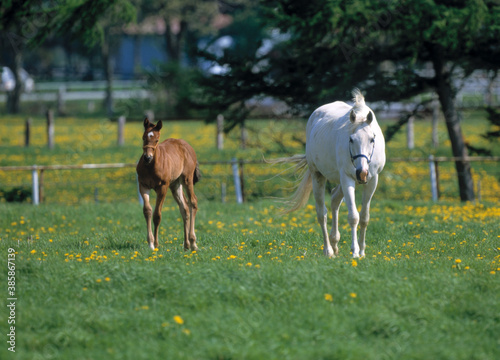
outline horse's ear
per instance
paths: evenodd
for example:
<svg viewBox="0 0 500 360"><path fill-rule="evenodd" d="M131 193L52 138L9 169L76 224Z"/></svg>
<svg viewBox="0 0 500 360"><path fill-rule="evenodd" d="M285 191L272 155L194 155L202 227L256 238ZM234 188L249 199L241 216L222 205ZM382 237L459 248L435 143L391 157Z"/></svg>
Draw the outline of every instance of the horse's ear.
<svg viewBox="0 0 500 360"><path fill-rule="evenodd" d="M162 127L162 122L160 119L155 126L155 130L158 131L160 131Z"/></svg>
<svg viewBox="0 0 500 360"><path fill-rule="evenodd" d="M353 124L356 120L356 116L353 109L352 111L351 109L350 116L350 120Z"/></svg>
<svg viewBox="0 0 500 360"><path fill-rule="evenodd" d="M369 125L372 123L373 119L373 114L370 110L367 116L366 121Z"/></svg>
<svg viewBox="0 0 500 360"><path fill-rule="evenodd" d="M144 128L147 129L149 129L147 128L151 125L150 124L148 117L145 117L143 124L144 124Z"/></svg>

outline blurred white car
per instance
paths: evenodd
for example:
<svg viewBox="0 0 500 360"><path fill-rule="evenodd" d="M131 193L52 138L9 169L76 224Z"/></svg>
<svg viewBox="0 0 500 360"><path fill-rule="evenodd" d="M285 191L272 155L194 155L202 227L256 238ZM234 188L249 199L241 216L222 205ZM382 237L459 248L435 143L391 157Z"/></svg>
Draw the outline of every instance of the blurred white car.
<svg viewBox="0 0 500 360"><path fill-rule="evenodd" d="M10 92L14 90L16 82L15 79L14 74L10 68L6 67L0 67L1 72L0 83L0 91ZM22 82L22 91L28 93L32 92L34 89L34 81L32 77L28 74L26 70L22 69L21 68L20 75Z"/></svg>

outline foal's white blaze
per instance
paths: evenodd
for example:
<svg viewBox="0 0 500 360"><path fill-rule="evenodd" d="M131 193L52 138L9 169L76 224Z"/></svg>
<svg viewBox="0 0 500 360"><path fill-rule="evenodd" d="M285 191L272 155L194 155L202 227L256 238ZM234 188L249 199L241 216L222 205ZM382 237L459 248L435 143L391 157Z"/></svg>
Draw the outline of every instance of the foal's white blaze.
<svg viewBox="0 0 500 360"><path fill-rule="evenodd" d="M148 136L148 138L150 138L154 136L154 134L152 131L147 134Z"/></svg>

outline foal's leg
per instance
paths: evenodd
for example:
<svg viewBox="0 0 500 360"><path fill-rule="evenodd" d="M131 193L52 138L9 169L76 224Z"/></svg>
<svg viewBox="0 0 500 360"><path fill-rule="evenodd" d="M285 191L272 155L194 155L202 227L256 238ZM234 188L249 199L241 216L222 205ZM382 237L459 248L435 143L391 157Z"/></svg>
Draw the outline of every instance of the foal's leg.
<svg viewBox="0 0 500 360"><path fill-rule="evenodd" d="M158 236L159 230L159 226L161 221L162 215L161 210L162 212L162 207L165 199L168 188L168 186L164 185L156 189L157 196L156 203L153 216L154 230L154 247L150 241L150 246L153 250L159 246Z"/></svg>
<svg viewBox="0 0 500 360"><path fill-rule="evenodd" d="M333 248L335 255L338 255L339 250L338 247L338 243L340 239L340 234L338 226L338 219L339 209L341 204L343 200L343 194L342 189L340 185L332 190L331 197L331 207L333 215L332 218L332 229L330 233L330 238L333 242Z"/></svg>
<svg viewBox="0 0 500 360"><path fill-rule="evenodd" d="M317 219L321 228L324 240L324 246L323 251L325 256L332 257L334 256L334 252L330 243L328 234L327 229L327 209L325 205L325 186L326 180L323 175L317 173L313 173L312 176L313 191L315 199L316 212L317 214Z"/></svg>
<svg viewBox="0 0 500 360"><path fill-rule="evenodd" d="M172 194L174 198L177 203L183 220L184 230L184 250L190 250L190 244L188 236L189 230L189 214L187 206L184 197L183 189L180 181L176 181L171 187Z"/></svg>
<svg viewBox="0 0 500 360"><path fill-rule="evenodd" d="M365 256L365 239L366 231L369 221L370 217L369 213L370 209L370 205L372 197L376 189L378 181L378 175L376 175L366 184L363 191L362 200L362 207L360 215L360 234L359 238L360 252L360 257Z"/></svg>
<svg viewBox="0 0 500 360"><path fill-rule="evenodd" d="M195 219L198 208L198 203L197 198L195 194L194 189L193 178L189 179L186 179L185 184L187 195L186 199L189 207L190 216L189 227L189 234L188 236L190 243L191 250L198 250L196 242L197 238L195 232Z"/></svg>
<svg viewBox="0 0 500 360"><path fill-rule="evenodd" d="M360 249L358 244L357 237L357 228L359 221L359 214L356 207L355 200L355 182L351 178L344 174L341 174L341 181L342 191L344 195L344 199L348 210L348 221L351 227L352 239L351 249L353 258L358 258Z"/></svg>
<svg viewBox="0 0 500 360"><path fill-rule="evenodd" d="M147 227L147 237L148 243L151 249L154 249L154 239L151 225L152 213L152 208L150 204L150 190L145 187L141 185L139 185L139 189L141 196L143 200L143 213L146 221Z"/></svg>

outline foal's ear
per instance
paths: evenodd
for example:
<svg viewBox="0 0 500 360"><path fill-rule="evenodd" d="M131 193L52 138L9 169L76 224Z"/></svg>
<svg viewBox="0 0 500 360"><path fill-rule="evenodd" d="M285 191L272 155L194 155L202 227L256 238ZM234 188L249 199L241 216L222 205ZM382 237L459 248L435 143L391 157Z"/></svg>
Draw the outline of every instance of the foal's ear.
<svg viewBox="0 0 500 360"><path fill-rule="evenodd" d="M366 121L368 124L369 126L372 123L373 119L373 114L370 110L367 116Z"/></svg>
<svg viewBox="0 0 500 360"><path fill-rule="evenodd" d="M149 128L151 124L148 118L149 117L145 117L143 124L144 124L144 128L147 129L148 129L148 126Z"/></svg>
<svg viewBox="0 0 500 360"><path fill-rule="evenodd" d="M155 126L155 130L158 131L160 131L162 127L162 122L160 119Z"/></svg>
<svg viewBox="0 0 500 360"><path fill-rule="evenodd" d="M356 116L353 109L352 111L351 109L350 116L350 120L353 124L356 120Z"/></svg>

